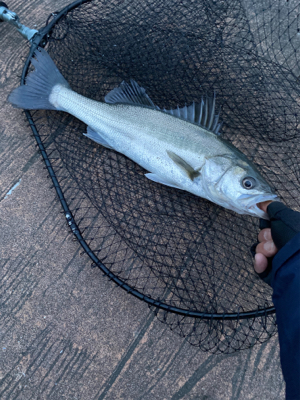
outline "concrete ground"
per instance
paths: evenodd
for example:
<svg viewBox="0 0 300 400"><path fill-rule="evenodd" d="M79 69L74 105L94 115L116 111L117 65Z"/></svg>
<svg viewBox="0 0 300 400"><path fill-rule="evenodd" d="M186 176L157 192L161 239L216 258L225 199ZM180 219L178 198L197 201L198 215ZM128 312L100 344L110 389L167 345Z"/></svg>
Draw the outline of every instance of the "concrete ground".
<svg viewBox="0 0 300 400"><path fill-rule="evenodd" d="M263 344L231 355L211 355L191 346L158 321L145 304L127 294L105 278L98 269L91 269L88 256L80 256L81 250L80 245L72 240L54 190L50 188L50 183L22 112L11 107L6 100L8 94L18 84L28 45L11 27L3 23L0 27L0 248L0 400L28 399L109 400L123 399L130 400L251 400L279 400L284 398L284 383L280 366L278 336ZM68 4L71 0L7 0L9 7L18 13L24 23L32 27L36 24L38 28L44 25L49 14Z"/></svg>

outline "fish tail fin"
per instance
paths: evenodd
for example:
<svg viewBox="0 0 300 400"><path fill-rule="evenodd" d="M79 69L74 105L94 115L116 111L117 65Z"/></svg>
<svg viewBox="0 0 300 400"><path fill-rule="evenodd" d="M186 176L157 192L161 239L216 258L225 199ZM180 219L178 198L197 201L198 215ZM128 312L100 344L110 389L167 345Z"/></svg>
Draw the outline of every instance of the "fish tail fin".
<svg viewBox="0 0 300 400"><path fill-rule="evenodd" d="M43 48L37 48L31 61L35 69L34 71L29 74L26 80L26 84L19 87L12 91L7 100L15 107L25 109L47 109L58 110L60 109L50 97L53 89L56 85L61 85L69 88L69 85L58 69L48 53Z"/></svg>

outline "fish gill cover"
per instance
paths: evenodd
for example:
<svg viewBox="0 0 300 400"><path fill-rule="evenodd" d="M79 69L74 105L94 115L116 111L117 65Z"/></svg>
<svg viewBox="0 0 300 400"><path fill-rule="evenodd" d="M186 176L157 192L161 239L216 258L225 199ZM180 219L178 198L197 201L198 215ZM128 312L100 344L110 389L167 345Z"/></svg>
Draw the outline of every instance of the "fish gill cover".
<svg viewBox="0 0 300 400"><path fill-rule="evenodd" d="M299 132L300 54L300 11L298 1L214 0L191 1L131 0L76 1L53 20L42 43L73 90L92 99L100 101L123 81L133 79L144 88L156 106L168 109L188 105L216 92L217 106L221 111L220 118L223 122L222 135L242 152L256 165L263 176L276 190L277 195L289 206L300 211L300 136ZM160 185L145 178L145 170L121 154L98 145L84 136L86 125L64 112L40 110L26 114L35 121L36 135L45 149L68 209L67 217L71 226L89 248L94 261L121 286L149 303L159 318L192 344L208 351L229 353L265 341L277 331L271 289L254 274L251 245L257 241L258 219L234 213L187 192Z"/></svg>

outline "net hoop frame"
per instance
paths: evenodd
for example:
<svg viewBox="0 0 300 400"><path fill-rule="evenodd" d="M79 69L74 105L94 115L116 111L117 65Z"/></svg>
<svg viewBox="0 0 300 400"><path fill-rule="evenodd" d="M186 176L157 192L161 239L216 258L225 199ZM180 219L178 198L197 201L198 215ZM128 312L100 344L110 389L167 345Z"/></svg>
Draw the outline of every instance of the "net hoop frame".
<svg viewBox="0 0 300 400"><path fill-rule="evenodd" d="M151 307L175 314L198 319L211 320L234 320L238 321L244 319L248 319L267 316L275 313L275 307L259 308L252 311L243 311L235 313L205 313L197 311L192 311L169 305L145 295L124 282L108 269L98 258L91 249L82 236L80 231L73 217L51 164L45 148L37 129L32 116L28 110L24 110L25 114L30 126L38 147L63 209L67 223L86 254L92 259L92 265L100 268L103 274L128 293L145 302ZM31 62L34 53L37 47L44 47L47 42L47 38L53 27L62 18L72 10L83 4L92 2L94 0L77 0L65 7L59 12L51 14L49 20L53 16L51 20L45 27L40 29L37 34L33 37L29 54L24 65L21 77L21 85L25 84L26 78Z"/></svg>

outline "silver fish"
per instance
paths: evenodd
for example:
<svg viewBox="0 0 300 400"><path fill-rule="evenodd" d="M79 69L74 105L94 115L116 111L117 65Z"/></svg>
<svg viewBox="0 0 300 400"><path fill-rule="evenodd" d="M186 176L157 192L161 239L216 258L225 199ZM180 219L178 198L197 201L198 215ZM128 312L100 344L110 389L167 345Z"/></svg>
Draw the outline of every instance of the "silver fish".
<svg viewBox="0 0 300 400"><path fill-rule="evenodd" d="M155 106L144 89L131 79L130 84L124 82L106 95L105 102L97 102L82 96L72 90L57 68L52 59L44 49L37 49L32 60L35 70L27 76L26 84L15 89L10 95L8 100L16 107L27 109L52 109L68 112L87 124L87 137L100 144L123 154L137 163L150 172L144 175L152 181L186 191L209 200L221 206L239 213L268 219L267 215L256 205L261 202L278 199L274 192L255 167L241 152L219 135L220 126L219 117L215 112L215 98L202 99L200 103L194 103L188 107L166 110L162 110Z"/></svg>

